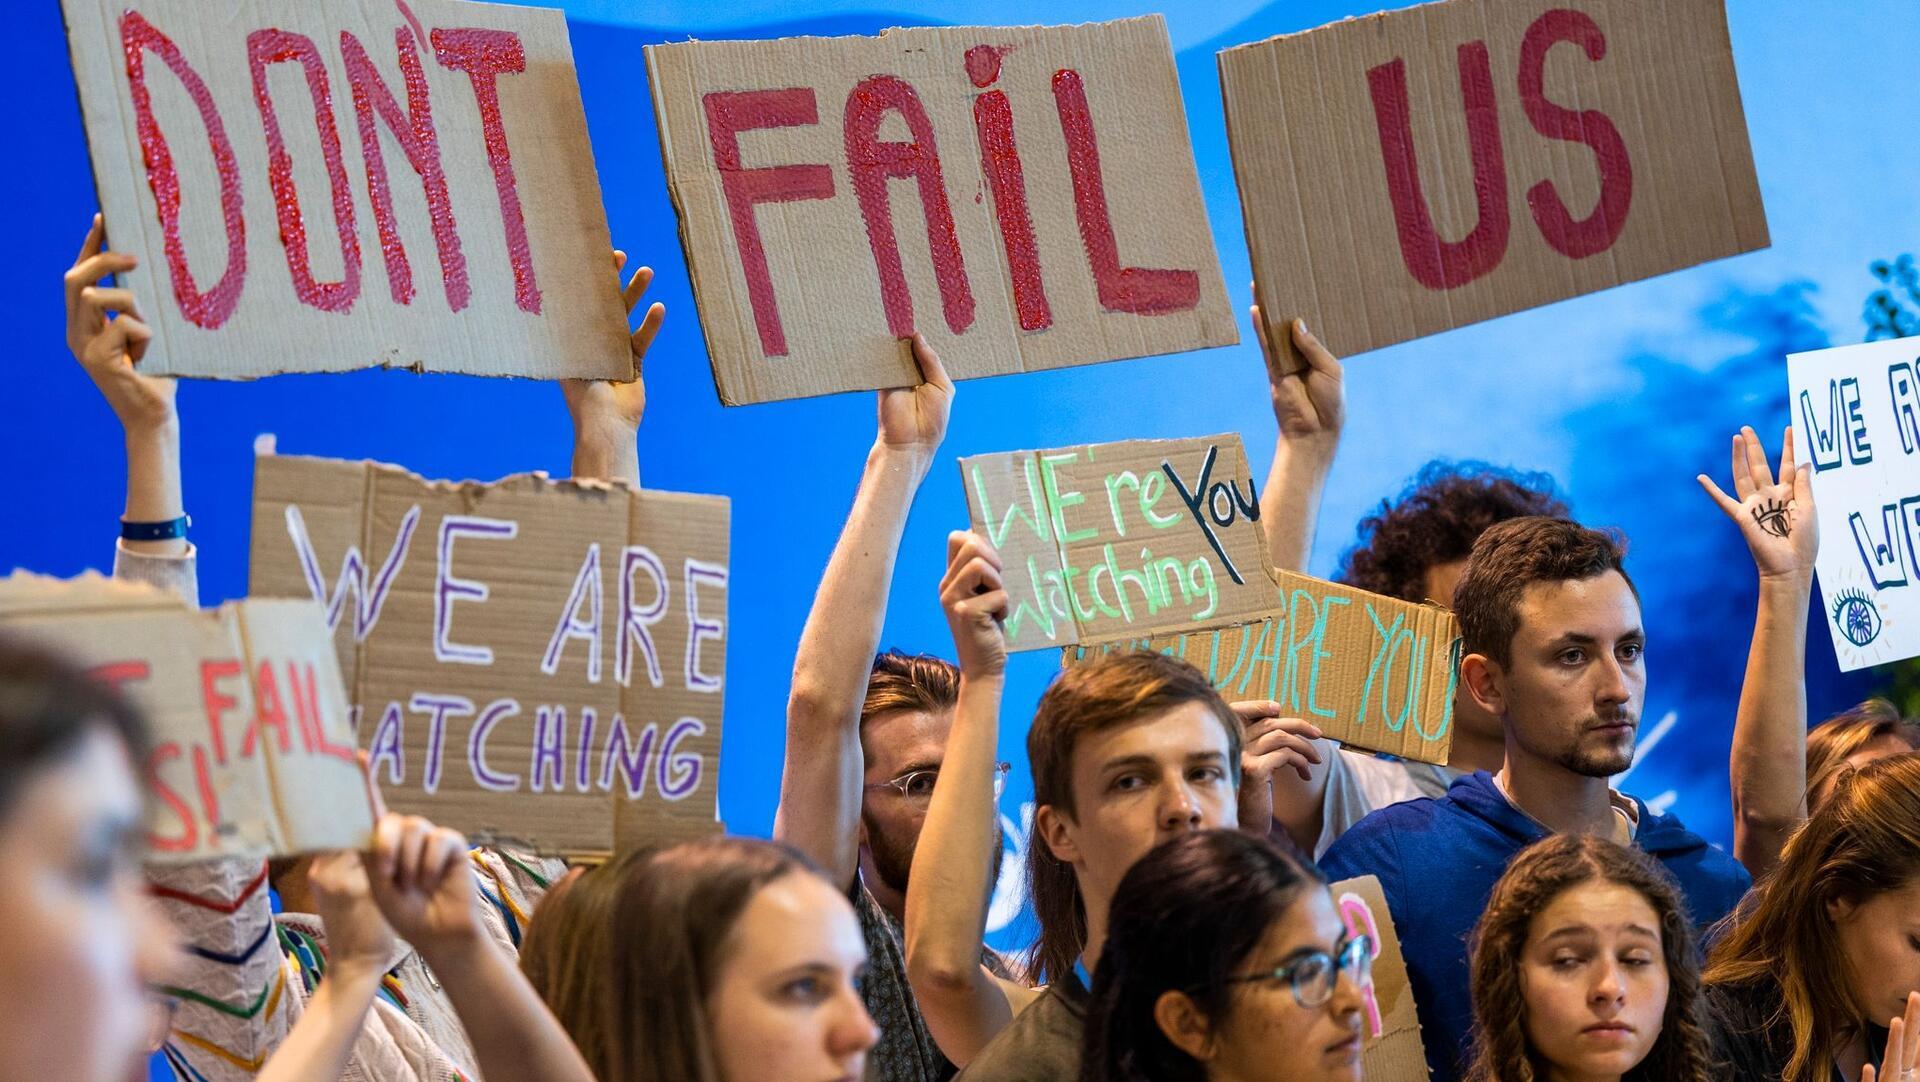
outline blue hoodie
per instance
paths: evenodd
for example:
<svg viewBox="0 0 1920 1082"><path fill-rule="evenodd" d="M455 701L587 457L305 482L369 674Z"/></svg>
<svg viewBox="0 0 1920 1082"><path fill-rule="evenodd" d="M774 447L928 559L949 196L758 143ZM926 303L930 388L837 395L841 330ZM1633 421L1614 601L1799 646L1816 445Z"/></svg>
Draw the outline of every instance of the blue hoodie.
<svg viewBox="0 0 1920 1082"><path fill-rule="evenodd" d="M1457 778L1444 797L1402 802L1373 812L1347 831L1322 857L1320 865L1332 880L1372 874L1380 879L1405 960L1434 1082L1453 1082L1462 1076L1461 1062L1468 1053L1473 1022L1466 940L1511 857L1550 832L1507 801L1486 771ZM1752 883L1749 873L1735 859L1686 829L1674 815L1656 815L1634 798L1639 817L1635 844L1658 860L1678 883L1695 928L1705 927L1730 912Z"/></svg>

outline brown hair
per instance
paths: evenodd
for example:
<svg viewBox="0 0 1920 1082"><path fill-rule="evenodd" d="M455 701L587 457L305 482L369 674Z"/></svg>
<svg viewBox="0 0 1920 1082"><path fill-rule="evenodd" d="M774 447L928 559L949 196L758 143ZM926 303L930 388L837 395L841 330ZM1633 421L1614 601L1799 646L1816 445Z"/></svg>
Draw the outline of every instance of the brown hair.
<svg viewBox="0 0 1920 1082"><path fill-rule="evenodd" d="M1691 925L1678 890L1668 875L1646 854L1597 837L1561 833L1539 841L1515 856L1496 886L1470 938L1470 980L1476 1027L1467 1082L1535 1082L1549 1073L1526 1038L1526 1002L1520 979L1521 960L1534 918L1568 889L1594 881L1617 884L1642 895L1658 917L1664 961L1669 981L1662 1031L1645 1058L1622 1076L1624 1082L1706 1082L1713 1061Z"/></svg>
<svg viewBox="0 0 1920 1082"><path fill-rule="evenodd" d="M62 656L36 644L0 636L0 817L4 817L35 775L64 761L90 732L102 728L124 744L137 777L142 777L149 747L149 732L143 715L109 685L87 674Z"/></svg>
<svg viewBox="0 0 1920 1082"><path fill-rule="evenodd" d="M1028 733L1027 746L1035 807L1053 806L1071 817L1076 814L1071 771L1074 750L1082 736L1120 727L1192 702L1204 703L1217 718L1228 735L1228 767L1235 786L1238 782L1242 724L1203 673L1183 660L1155 652L1137 651L1100 656L1065 670L1042 696ZM1055 979L1070 971L1087 943L1086 909L1073 868L1056 857L1042 838L1034 837L1028 845L1028 889L1039 932L1025 962L1025 976L1031 984Z"/></svg>
<svg viewBox="0 0 1920 1082"><path fill-rule="evenodd" d="M1851 971L1828 912L1829 903L1844 900L1857 903L1884 892L1903 888L1920 874L1920 755L1902 754L1873 762L1841 777L1831 797L1787 843L1774 870L1748 894L1718 932L1704 976L1708 985L1741 985L1774 981L1781 992L1781 1007L1766 1025L1790 1030L1792 1053L1782 1077L1787 1082L1817 1082L1827 1076L1827 1058L1866 1022L1851 992Z"/></svg>
<svg viewBox="0 0 1920 1082"><path fill-rule="evenodd" d="M546 1000L570 1034L589 1034L575 1041L596 1077L611 1082L717 1082L717 1060L706 1005L736 921L761 888L791 874L819 874L801 854L776 843L733 837L709 837L634 855L586 874L607 877L604 883L577 882L561 891L557 912L541 906L542 932L581 949L597 950L568 981L584 981L590 994L573 995L553 969L545 970L557 995ZM570 926L581 920L599 923L605 931ZM553 954L546 945L537 945L544 960Z"/></svg>
<svg viewBox="0 0 1920 1082"><path fill-rule="evenodd" d="M1829 718L1809 731L1806 749L1806 793L1810 811L1830 795L1829 791L1840 775L1850 770L1846 760L1866 746L1888 735L1898 736L1910 749L1920 749L1920 727L1902 718L1897 708L1887 699L1873 698Z"/></svg>
<svg viewBox="0 0 1920 1082"><path fill-rule="evenodd" d="M1426 601L1426 575L1432 567L1468 558L1480 533L1500 522L1527 516L1566 517L1569 508L1554 495L1552 478L1542 473L1520 473L1481 462L1460 463L1436 460L1423 467L1406 489L1359 523L1359 542L1345 554L1337 580L1355 587L1412 602Z"/></svg>
<svg viewBox="0 0 1920 1082"><path fill-rule="evenodd" d="M957 702L959 675L958 667L940 658L924 654L909 654L891 650L875 655L859 719L861 730L879 716L900 711L937 713L953 709Z"/></svg>
<svg viewBox="0 0 1920 1082"><path fill-rule="evenodd" d="M1610 571L1617 572L1634 588L1622 565L1626 548L1616 532L1589 529L1564 518L1528 517L1508 520L1488 528L1474 544L1468 567L1455 588L1454 609L1461 628L1463 653L1484 655L1504 666L1511 663L1511 645L1519 623L1519 609L1527 587L1536 583L1554 583L1593 578Z"/></svg>
<svg viewBox="0 0 1920 1082"><path fill-rule="evenodd" d="M541 898L520 949L519 963L529 982L552 1011L589 1064L606 1065L612 1032L624 1027L603 1016L607 960L612 953L608 937L617 890L632 861L645 857L645 852L629 852L599 866L562 878Z"/></svg>

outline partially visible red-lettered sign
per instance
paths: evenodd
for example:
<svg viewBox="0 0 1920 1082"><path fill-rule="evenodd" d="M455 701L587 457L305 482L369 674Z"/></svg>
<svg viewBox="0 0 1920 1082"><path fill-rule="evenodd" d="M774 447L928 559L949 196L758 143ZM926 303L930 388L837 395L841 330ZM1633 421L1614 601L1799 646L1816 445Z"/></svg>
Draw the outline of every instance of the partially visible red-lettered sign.
<svg viewBox="0 0 1920 1082"><path fill-rule="evenodd" d="M1071 27L893 29L875 37L696 42L648 47L647 58L668 178L722 401L738 404L916 383L920 379L902 338L924 332L957 379L1052 368L1236 343L1237 337L1199 187L1164 21L1151 17Z"/></svg>
<svg viewBox="0 0 1920 1082"><path fill-rule="evenodd" d="M161 374L231 378L387 366L489 375L631 379L625 316L607 262L610 244L565 25L560 11L449 0L316 4L302 0L63 0L70 50L110 245L141 257L141 266L123 275L157 334L142 369Z"/></svg>
<svg viewBox="0 0 1920 1082"><path fill-rule="evenodd" d="M1768 233L1745 126L1722 0L1445 0L1224 50L1218 56L1230 140L1262 313L1273 341L1287 342L1286 321L1301 316L1336 354L1351 354L1766 246Z"/></svg>

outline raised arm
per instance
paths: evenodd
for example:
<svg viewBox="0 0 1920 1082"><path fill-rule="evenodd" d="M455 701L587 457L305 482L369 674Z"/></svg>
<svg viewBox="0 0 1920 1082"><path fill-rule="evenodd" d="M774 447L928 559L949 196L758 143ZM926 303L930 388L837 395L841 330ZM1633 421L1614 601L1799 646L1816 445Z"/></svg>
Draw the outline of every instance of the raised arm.
<svg viewBox="0 0 1920 1082"><path fill-rule="evenodd" d="M1272 466L1259 503L1271 562L1278 569L1304 571L1311 550L1322 493L1336 452L1345 417L1343 365L1307 329L1303 320L1295 319L1288 325L1295 345L1307 361L1307 368L1285 375L1266 333L1258 305L1253 305L1251 317L1267 363L1272 404L1279 429Z"/></svg>
<svg viewBox="0 0 1920 1082"><path fill-rule="evenodd" d="M635 370L635 380L626 383L592 380L561 380L561 388L573 421L575 439L571 468L575 477L625 481L636 490L641 484L637 454L637 430L645 408L644 358L664 320L665 306L657 301L649 306L638 328L632 331L629 339ZM623 291L623 301L630 318L654 277L650 267L641 267L630 277ZM624 267L627 258L624 252L614 251L613 258L616 273Z"/></svg>
<svg viewBox="0 0 1920 1082"><path fill-rule="evenodd" d="M338 1079L345 1069L382 979L396 952L393 934L372 900L368 878L359 853L345 851L320 855L311 862L307 881L327 937L327 962L324 975L296 1023L256 1077L256 1082L301 1082L308 1079Z"/></svg>
<svg viewBox="0 0 1920 1082"><path fill-rule="evenodd" d="M787 713L786 754L774 835L814 859L839 887L850 887L858 866L858 839L864 768L858 722L885 615L896 557L911 504L945 435L954 389L933 349L917 334L912 347L924 381L918 386L878 392L878 431L846 524L830 558L798 645Z"/></svg>
<svg viewBox="0 0 1920 1082"><path fill-rule="evenodd" d="M1279 827L1301 851L1311 856L1320 830L1328 760L1337 753L1337 745L1322 739L1321 729L1304 719L1284 717L1281 705L1273 700L1252 700L1230 704L1243 725L1242 765L1238 820L1243 831L1265 838Z"/></svg>
<svg viewBox="0 0 1920 1082"><path fill-rule="evenodd" d="M535 1078L555 1082L593 1082L592 1073L562 1027L519 970L511 957L485 932L477 911L473 869L464 837L418 817L385 814L377 822L374 851L367 856L372 895L392 928L419 952L440 982L472 1043L481 1074L489 1078Z"/></svg>
<svg viewBox="0 0 1920 1082"><path fill-rule="evenodd" d="M1730 771L1734 816L1734 854L1757 880L1773 867L1788 836L1806 816L1805 748L1807 725L1805 682L1806 619L1818 542L1809 466L1795 467L1792 428L1785 431L1778 481L1771 470L1760 439L1749 426L1733 438L1731 459L1736 498L1729 497L1704 473L1697 480L1739 529L1750 550L1759 576L1758 609L1733 732Z"/></svg>
<svg viewBox="0 0 1920 1082"><path fill-rule="evenodd" d="M954 636L961 675L953 725L913 859L908 885L904 941L909 981L929 1031L949 1060L963 1067L1031 1000L1033 991L993 976L981 963L981 949L990 901L993 862L1001 859L994 782L997 763L998 715L1004 684L1006 645L1002 625L1008 606L999 555L984 537L957 531L949 538L949 562L939 595Z"/></svg>

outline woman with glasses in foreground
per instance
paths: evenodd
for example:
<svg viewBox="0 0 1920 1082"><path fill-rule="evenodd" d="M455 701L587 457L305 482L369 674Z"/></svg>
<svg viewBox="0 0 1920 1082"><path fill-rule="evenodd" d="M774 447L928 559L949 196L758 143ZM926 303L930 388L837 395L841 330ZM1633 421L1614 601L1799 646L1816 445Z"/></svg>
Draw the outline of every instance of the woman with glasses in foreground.
<svg viewBox="0 0 1920 1082"><path fill-rule="evenodd" d="M1325 885L1311 872L1263 841L1234 831L1214 830L1185 835L1157 847L1129 870L1115 893L1105 947L1092 982L1082 1059L1082 1082L1224 1082L1280 1078L1295 1082L1358 1082L1361 1076L1363 990L1369 982L1373 947L1365 936L1350 936Z"/></svg>
<svg viewBox="0 0 1920 1082"><path fill-rule="evenodd" d="M1645 853L1594 837L1562 834L1542 840L1517 854L1496 886L1471 939L1471 987L1477 1030L1469 1082L1532 1082L1535 1078L1686 1082L1733 1076L1712 1071L1712 1045L1690 923L1674 883Z"/></svg>

